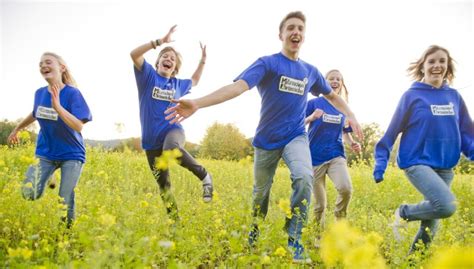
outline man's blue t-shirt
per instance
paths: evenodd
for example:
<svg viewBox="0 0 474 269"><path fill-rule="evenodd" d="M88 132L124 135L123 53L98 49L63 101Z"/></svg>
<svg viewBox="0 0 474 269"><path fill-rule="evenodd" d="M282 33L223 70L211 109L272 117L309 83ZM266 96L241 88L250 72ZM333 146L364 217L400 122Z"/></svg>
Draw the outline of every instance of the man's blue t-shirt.
<svg viewBox="0 0 474 269"><path fill-rule="evenodd" d="M261 57L238 76L234 81L242 79L247 83L250 89L256 85L262 100L261 104L260 119L253 142L253 146L267 150L273 150L283 147L296 137L305 133L305 129L304 122L306 110L308 91L316 96L320 94L327 94L331 92L331 88L326 81L317 68L301 60L292 60L288 58L281 53L277 53L269 56Z"/></svg>
<svg viewBox="0 0 474 269"><path fill-rule="evenodd" d="M312 165L315 166L320 165L337 157L344 157L345 159L344 149L342 136L343 132L349 132L349 129L344 129L345 119L344 114L338 110L325 98L321 97L309 100L306 112L306 116L311 115L316 109L320 109L324 111L324 114L318 119L310 123L308 131L312 161Z"/></svg>
<svg viewBox="0 0 474 269"><path fill-rule="evenodd" d="M51 99L51 95L47 86L41 88L36 91L34 101L33 116L38 122L40 126L40 130L38 135L36 149L36 156L44 158L54 161L77 160L85 163L85 148L83 138L81 134L70 127L62 120L52 106ZM80 120L85 123L92 120L92 116L88 106L80 91L72 86L66 85L59 93L60 102L63 108Z"/></svg>
<svg viewBox="0 0 474 269"><path fill-rule="evenodd" d="M193 82L189 79L182 80L174 77L168 78L159 75L153 67L148 62L144 61L141 71L134 67L135 76L138 90L139 99L140 117L142 136L142 147L146 150L152 150L161 149L167 133L174 128L182 128L181 124L170 124L165 118L164 111L172 105L171 99L177 99L189 93Z"/></svg>

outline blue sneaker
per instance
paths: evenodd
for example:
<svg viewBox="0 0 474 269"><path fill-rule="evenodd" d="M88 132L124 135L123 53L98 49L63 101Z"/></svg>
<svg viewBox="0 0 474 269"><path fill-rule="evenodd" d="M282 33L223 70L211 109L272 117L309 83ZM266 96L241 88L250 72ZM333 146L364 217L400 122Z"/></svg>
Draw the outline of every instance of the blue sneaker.
<svg viewBox="0 0 474 269"><path fill-rule="evenodd" d="M292 253L293 257L293 262L296 263L308 264L312 262L312 261L306 254L303 245L297 240L292 239L294 238L289 238L288 241L288 248L291 253Z"/></svg>
<svg viewBox="0 0 474 269"><path fill-rule="evenodd" d="M255 246L260 233L259 230L258 226L255 224L253 224L251 229L249 233L248 242L248 243L250 247L254 247Z"/></svg>

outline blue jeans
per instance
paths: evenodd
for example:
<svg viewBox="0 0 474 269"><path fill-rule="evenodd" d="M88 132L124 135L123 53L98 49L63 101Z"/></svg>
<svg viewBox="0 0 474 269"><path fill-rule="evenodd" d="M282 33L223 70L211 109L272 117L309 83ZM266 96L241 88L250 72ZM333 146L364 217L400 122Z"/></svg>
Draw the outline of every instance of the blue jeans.
<svg viewBox="0 0 474 269"><path fill-rule="evenodd" d="M63 198L63 203L67 205L67 221L69 225L75 217L75 196L74 189L77 184L83 168L83 164L80 160L53 161L41 158L39 160L39 164L30 166L27 171L26 178L23 183L22 192L24 198L28 200L35 200L41 197L44 191L46 183L53 174L59 167L61 170L61 181L59 191L59 196Z"/></svg>
<svg viewBox="0 0 474 269"><path fill-rule="evenodd" d="M285 227L290 237L296 240L301 239L301 231L303 226L307 220L307 209L311 201L313 174L308 139L306 135L302 135L295 138L284 147L280 149L272 150L265 150L255 147L254 172L253 205L253 216L258 217L265 218L268 211L269 197L274 175L280 158L284 160L290 170L292 184L291 207L292 215L291 219L287 218Z"/></svg>
<svg viewBox="0 0 474 269"><path fill-rule="evenodd" d="M450 186L454 175L452 169L434 169L428 166L422 165L415 165L403 170L412 184L423 195L425 200L417 204L407 205L401 205L399 209L401 218L410 221L421 220L420 228L411 247L410 251L416 250L416 244L420 239L426 247L432 240L439 226L439 219L443 218L447 218L454 214L456 209L455 198L450 189Z"/></svg>

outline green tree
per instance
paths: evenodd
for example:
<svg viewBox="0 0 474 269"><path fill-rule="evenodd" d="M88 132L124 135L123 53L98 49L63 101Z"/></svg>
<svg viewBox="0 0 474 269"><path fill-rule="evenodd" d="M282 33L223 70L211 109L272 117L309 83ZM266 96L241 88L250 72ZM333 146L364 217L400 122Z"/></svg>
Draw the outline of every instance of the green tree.
<svg viewBox="0 0 474 269"><path fill-rule="evenodd" d="M1 121L0 122L0 145L6 145L8 141L7 142L8 137L12 131L18 124L22 119L17 120L16 122L12 122L5 119ZM35 132L36 127L33 123L25 130L28 132L29 136L29 142L35 143L37 135Z"/></svg>
<svg viewBox="0 0 474 269"><path fill-rule="evenodd" d="M204 136L199 154L200 157L213 159L234 160L239 160L245 157L252 151L250 143L234 124L221 124L216 122L207 129L205 137Z"/></svg>
<svg viewBox="0 0 474 269"><path fill-rule="evenodd" d="M369 165L373 157L375 144L379 141L382 136L382 131L377 123L371 123L369 124L362 124L362 129L364 136L363 141L358 141L361 145L362 149L360 154L355 153L346 145L345 151L347 160L350 165L354 162L358 162L361 161ZM356 139L353 134L354 139Z"/></svg>

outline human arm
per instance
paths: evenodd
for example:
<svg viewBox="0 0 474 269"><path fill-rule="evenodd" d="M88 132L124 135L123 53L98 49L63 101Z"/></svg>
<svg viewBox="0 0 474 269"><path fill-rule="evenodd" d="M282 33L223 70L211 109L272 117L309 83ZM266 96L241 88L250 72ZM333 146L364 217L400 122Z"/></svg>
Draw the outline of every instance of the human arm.
<svg viewBox="0 0 474 269"><path fill-rule="evenodd" d="M459 123L460 127L461 141L461 151L470 161L474 161L474 123L471 118L468 111L464 101L461 97L460 102Z"/></svg>
<svg viewBox="0 0 474 269"><path fill-rule="evenodd" d="M177 26L178 25L173 25L170 29L166 35L160 39L154 40L151 41L141 45L131 51L130 55L134 64L135 68L136 68L141 71L142 66L144 61L144 59L143 55L148 51L157 47L155 46L160 46L160 45L165 43L169 43L173 41L171 38L172 33L174 33Z"/></svg>
<svg viewBox="0 0 474 269"><path fill-rule="evenodd" d="M350 146L352 151L358 154L359 153L361 152L361 147L360 143L359 143L354 140L353 139L351 134L349 133L343 133L343 140L346 144Z"/></svg>
<svg viewBox="0 0 474 269"><path fill-rule="evenodd" d="M19 143L18 136L18 132L27 127L36 120L33 116L33 114L31 113L29 113L12 131L9 135L7 139L7 142L11 144L17 144Z"/></svg>
<svg viewBox="0 0 474 269"><path fill-rule="evenodd" d="M206 45L202 46L204 45L200 42L201 52L201 58L197 68L196 69L191 78L193 87L197 85L201 77L203 71L207 56L206 51Z"/></svg>
<svg viewBox="0 0 474 269"><path fill-rule="evenodd" d="M315 109L310 115L306 117L304 122L305 124L305 125L310 123L320 118L324 113L324 111L320 109Z"/></svg>
<svg viewBox="0 0 474 269"><path fill-rule="evenodd" d="M360 141L363 139L363 134L362 129L356 118L354 114L350 109L346 102L338 95L333 91L329 92L331 93L325 95L325 96L331 103L334 107L346 115L346 119L355 134L356 134Z"/></svg>
<svg viewBox="0 0 474 269"><path fill-rule="evenodd" d="M236 97L240 95L244 92L249 89L248 83L241 79L239 79L233 83L222 87L219 89L203 97L195 99L188 99L172 100L173 103L176 103L176 106L171 107L166 110L164 114L169 114L164 118L170 121L171 124L181 122L195 113L198 109L218 104L227 101Z"/></svg>
<svg viewBox="0 0 474 269"><path fill-rule="evenodd" d="M61 105L59 96L60 92L60 86L56 84L50 86L51 90L51 102L52 106L58 114L59 117L63 120L65 124L74 130L81 133L84 123L83 121L79 119L67 110Z"/></svg>
<svg viewBox="0 0 474 269"><path fill-rule="evenodd" d="M409 110L410 103L404 95L401 99L397 107L385 134L383 136L375 146L374 153L374 158L375 162L373 174L374 179L377 184L384 180L383 176L387 167L393 145L399 133L404 132L408 120L410 116L410 108Z"/></svg>

